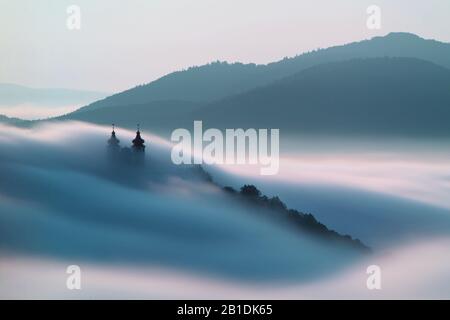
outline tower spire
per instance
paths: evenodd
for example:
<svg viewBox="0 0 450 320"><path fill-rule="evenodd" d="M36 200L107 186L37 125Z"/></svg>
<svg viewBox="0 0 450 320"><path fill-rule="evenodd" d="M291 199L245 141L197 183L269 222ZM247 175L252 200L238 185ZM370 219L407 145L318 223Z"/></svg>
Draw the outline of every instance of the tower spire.
<svg viewBox="0 0 450 320"><path fill-rule="evenodd" d="M134 151L143 152L145 151L145 146L144 144L145 140L141 138L140 131L140 124L137 124L137 127L136 136L134 140L132 140L133 146Z"/></svg>
<svg viewBox="0 0 450 320"><path fill-rule="evenodd" d="M115 132L115 126L116 125L112 124L112 130L110 139L108 141L108 146L109 150L118 151L119 149L119 145L120 141L121 140L117 139Z"/></svg>

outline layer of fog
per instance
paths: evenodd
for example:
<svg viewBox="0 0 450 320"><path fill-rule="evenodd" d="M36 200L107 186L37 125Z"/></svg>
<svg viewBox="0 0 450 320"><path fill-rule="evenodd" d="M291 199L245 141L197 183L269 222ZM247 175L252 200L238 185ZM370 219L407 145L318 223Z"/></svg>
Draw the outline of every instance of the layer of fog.
<svg viewBox="0 0 450 320"><path fill-rule="evenodd" d="M20 85L4 83L0 83L0 115L28 120L44 119L62 115L75 110L92 102L105 98L109 94L101 92L55 88L33 88Z"/></svg>
<svg viewBox="0 0 450 320"><path fill-rule="evenodd" d="M46 106L31 104L20 104L22 105L8 106L4 106L0 105L0 114L12 118L18 118L24 120L32 120L45 119L53 117L61 116L74 111L78 109L85 104L68 105Z"/></svg>
<svg viewBox="0 0 450 320"><path fill-rule="evenodd" d="M349 233L375 248L375 254L366 260L351 250L311 239L255 215L223 195L219 188L207 182L203 172L193 167L172 165L170 161L170 143L144 132L147 146L147 166L135 168L113 166L105 156L105 146L111 129L80 123L55 123L28 129L0 126L0 274L2 278L0 297L147 298L187 297L204 298L346 298L392 298L449 297L448 250L450 227L449 203L445 195L448 190L448 153L439 149L410 148L408 152L395 148L386 153L386 149L357 148L345 153L315 145L315 150L300 147L282 155L279 176L259 177L259 167L205 167L217 183L236 187L253 182L267 195L277 195L292 208L313 213L320 221L342 233ZM65 269L70 263L82 266L85 286L81 292L67 291ZM366 290L366 267L370 264L381 265L383 272L383 291ZM134 133L117 129L122 146L129 146Z"/></svg>
<svg viewBox="0 0 450 320"><path fill-rule="evenodd" d="M66 123L46 124L28 130L0 125L0 250L2 256L19 255L68 260L81 265L85 263L149 267L156 266L199 274L253 281L306 281L331 273L354 262L362 256L352 249L314 239L264 219L226 197L219 188L207 182L202 171L195 167L173 165L170 160L170 146L159 138L143 132L147 145L146 166L131 166L112 164L106 156L106 141L111 133L109 128L84 124ZM123 146L129 146L134 134L118 128L117 134Z"/></svg>
<svg viewBox="0 0 450 320"><path fill-rule="evenodd" d="M81 265L81 290L68 290L66 286L67 275L66 268L74 260L59 260L39 259L20 256L8 256L0 261L0 272L2 279L0 298L7 299L40 299L44 298L57 299L178 299L450 299L450 238L434 238L424 241L416 241L405 246L396 247L389 251L369 257L347 269L311 283L301 284L249 284L236 281L225 281L205 276L200 277L191 274L153 267L144 269L116 267L109 265L87 264ZM369 290L366 285L368 275L366 271L367 267L374 264L379 265L381 272L381 290Z"/></svg>
<svg viewBox="0 0 450 320"><path fill-rule="evenodd" d="M235 166L207 167L218 183L237 187L244 182L256 184L265 194L278 196L291 207L312 213L329 227L352 235L377 248L398 244L399 241L406 241L419 235L450 235L450 225L450 145L449 141L421 140L349 140L343 140L328 138L297 137L295 141L281 136L281 144L282 150L279 175L266 177L259 175L259 166Z"/></svg>

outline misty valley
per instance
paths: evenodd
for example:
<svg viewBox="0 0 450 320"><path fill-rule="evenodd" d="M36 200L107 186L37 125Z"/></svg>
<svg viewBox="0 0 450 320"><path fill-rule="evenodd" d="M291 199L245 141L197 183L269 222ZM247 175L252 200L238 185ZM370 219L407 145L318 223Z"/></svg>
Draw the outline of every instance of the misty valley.
<svg viewBox="0 0 450 320"><path fill-rule="evenodd" d="M231 299L360 299L449 298L450 289L443 280L450 277L450 126L450 44L402 32L394 32L381 36L307 52L266 64L214 62L174 71L141 85L137 78L129 89L110 92L48 88L0 83L0 298L113 299L124 298ZM85 81L93 79L100 84L123 80L135 72L121 67L143 54L154 57L142 48L130 55L126 44L107 55L121 54L119 62L103 71L100 59L79 77ZM173 50L153 46L152 54L164 50L168 64ZM89 63L97 50L91 47L80 60ZM180 312L206 314L206 309L188 309L186 304ZM55 57L51 64L42 63L42 71L60 61ZM66 81L78 81L76 75L68 72ZM82 27L73 39L86 35ZM140 63L138 70L148 66Z"/></svg>

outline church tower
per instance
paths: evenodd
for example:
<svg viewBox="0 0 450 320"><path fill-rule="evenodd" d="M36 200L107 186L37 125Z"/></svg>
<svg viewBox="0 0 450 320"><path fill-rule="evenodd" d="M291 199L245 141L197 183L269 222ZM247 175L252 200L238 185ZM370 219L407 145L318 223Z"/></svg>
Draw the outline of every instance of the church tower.
<svg viewBox="0 0 450 320"><path fill-rule="evenodd" d="M142 139L139 128L139 123L137 126L136 137L132 141L132 156L133 160L132 160L135 164L142 165L144 164L145 160L145 150L144 139Z"/></svg>
<svg viewBox="0 0 450 320"><path fill-rule="evenodd" d="M115 132L115 126L116 125L112 124L112 129L111 136L108 141L108 151L111 153L115 153L120 151L120 147L119 145L120 141L121 140L117 139Z"/></svg>
<svg viewBox="0 0 450 320"><path fill-rule="evenodd" d="M132 141L132 147L120 147L120 140L116 136L115 127L113 123L111 135L107 142L107 153L109 158L112 162L118 164L133 165L143 165L145 162L145 150L144 139L142 139L141 134L139 129L139 125L137 126L136 137Z"/></svg>
<svg viewBox="0 0 450 320"><path fill-rule="evenodd" d="M132 148L134 152L142 153L142 155L145 151L145 146L144 144L145 140L141 138L139 127L139 123L137 126L137 130L135 139L133 140L132 141L133 145Z"/></svg>

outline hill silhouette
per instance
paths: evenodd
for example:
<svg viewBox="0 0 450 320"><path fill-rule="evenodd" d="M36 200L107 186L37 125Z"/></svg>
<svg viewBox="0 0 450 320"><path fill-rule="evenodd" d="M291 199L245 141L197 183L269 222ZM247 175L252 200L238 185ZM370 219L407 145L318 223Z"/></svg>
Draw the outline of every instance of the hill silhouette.
<svg viewBox="0 0 450 320"><path fill-rule="evenodd" d="M257 214L261 216L266 216L273 220L274 219L281 223L286 224L295 229L312 234L323 240L327 240L351 246L364 252L371 252L371 249L364 244L359 239L355 239L348 235L342 235L333 230L331 230L323 224L318 221L312 214L300 212L294 209L290 209L276 196L270 198L264 195L253 185L243 185L238 192L231 187L227 186L223 188L228 194L248 205L249 207L258 209Z"/></svg>
<svg viewBox="0 0 450 320"><path fill-rule="evenodd" d="M146 104L124 106L120 105L68 115L64 118L105 124L120 121L120 125L133 127L137 121L148 129L158 132L168 132L177 127L192 127L192 120L203 120L205 127L230 128L279 128L291 133L346 134L386 134L405 135L446 136L450 135L448 123L450 119L450 70L430 62L412 58L369 58L323 64L302 71L266 86L261 86L252 90L209 103L196 103L184 101L157 101Z"/></svg>
<svg viewBox="0 0 450 320"><path fill-rule="evenodd" d="M367 40L313 51L265 65L218 62L174 72L147 84L138 86L95 102L76 111L77 113L109 106L127 106L165 100L190 101L200 103L206 103L250 90L260 86L265 86L275 81L311 67L321 64L358 58L388 57L410 57L426 60L450 68L450 44L431 40L426 40L410 33L391 33L383 37L377 37ZM184 104L179 104L180 112L183 112Z"/></svg>
<svg viewBox="0 0 450 320"><path fill-rule="evenodd" d="M410 58L372 58L326 64L310 68L265 87L258 88L251 91L224 99L193 112L190 119L202 119L207 126L229 128L241 127L266 128L281 128L287 131L296 132L357 134L444 135L450 135L450 70L426 61Z"/></svg>
<svg viewBox="0 0 450 320"><path fill-rule="evenodd" d="M3 116L5 115L0 115L0 123L10 124L15 125L23 125L21 124L26 123L29 122L18 118Z"/></svg>
<svg viewBox="0 0 450 320"><path fill-rule="evenodd" d="M108 95L107 93L82 90L77 90L58 88L33 88L15 84L4 83L0 83L0 106L13 106L27 104L32 104L38 106L49 106L69 104L75 104L82 105L91 101L97 100Z"/></svg>
<svg viewBox="0 0 450 320"><path fill-rule="evenodd" d="M108 125L112 123L120 123L121 127L132 129L136 128L136 123L140 123L142 128L148 130L159 133L166 133L170 128L174 128L180 122L180 118L190 117L193 111L203 105L194 102L177 100L162 100L149 102L145 104L136 104L124 106L118 105L91 110L83 112L76 112L65 116L54 118L57 120L76 120L99 124ZM183 112L178 111L182 108Z"/></svg>

